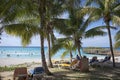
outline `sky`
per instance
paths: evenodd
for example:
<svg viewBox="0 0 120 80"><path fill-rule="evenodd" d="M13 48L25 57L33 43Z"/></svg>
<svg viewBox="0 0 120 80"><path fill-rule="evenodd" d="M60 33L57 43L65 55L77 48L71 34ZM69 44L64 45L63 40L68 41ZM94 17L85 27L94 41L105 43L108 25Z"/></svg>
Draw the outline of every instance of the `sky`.
<svg viewBox="0 0 120 80"><path fill-rule="evenodd" d="M83 37L82 41L82 47L109 47L109 42L108 35L104 36L100 36L89 38L84 39ZM2 40L1 38L0 43L1 41L0 46L22 46L21 41L22 40L18 37L13 36L9 35L4 32L3 32L1 36ZM37 36L32 37L31 42L28 46L40 46L40 38L37 34ZM100 25L104 25L104 23L101 19L101 21L96 22L89 25L89 29L90 28ZM116 31L111 31L112 33L112 37L113 45L115 43L114 38ZM64 36L57 33L59 32L55 32L55 36L58 37L62 37ZM61 16L63 17L64 18L65 18L69 15L65 14ZM46 40L45 42L45 46L49 46L46 44L48 44Z"/></svg>
<svg viewBox="0 0 120 80"><path fill-rule="evenodd" d="M90 46L95 47L109 47L109 40L107 35L105 36L99 36L92 38L83 39L82 42L82 46L85 47L92 47ZM8 35L4 33L3 33L1 42L0 46L22 46L21 43L21 39L18 37ZM38 36L34 36L31 41L31 44L27 45L30 46L40 46L40 37ZM63 36L61 35L58 34L58 33L54 34L58 37L58 36L61 37ZM45 46L47 46L47 41L45 41ZM112 35L112 38L114 38L114 35ZM114 43L114 40L113 41Z"/></svg>
<svg viewBox="0 0 120 80"><path fill-rule="evenodd" d="M89 38L84 39L83 37L82 41L82 47L109 47L109 42L108 35L104 36L100 36ZM13 36L9 35L4 32L3 32L1 36L2 39L1 40L0 46L22 46L21 43L21 39L18 37ZM32 37L31 42L28 46L40 46L40 38L37 34L37 36ZM116 31L112 31L112 37L113 45L115 41L114 42L114 38ZM55 32L55 36L61 38L59 37L63 37L64 36L57 33L59 32ZM47 42L45 39L45 46L47 46ZM95 24L93 26L94 26L98 25L98 22ZM92 25L90 25L91 27Z"/></svg>

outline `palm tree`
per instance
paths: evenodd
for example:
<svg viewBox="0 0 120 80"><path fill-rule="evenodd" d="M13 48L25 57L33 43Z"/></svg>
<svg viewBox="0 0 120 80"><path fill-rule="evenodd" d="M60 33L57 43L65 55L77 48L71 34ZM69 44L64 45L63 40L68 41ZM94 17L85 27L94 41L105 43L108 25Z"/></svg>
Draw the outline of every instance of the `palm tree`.
<svg viewBox="0 0 120 80"><path fill-rule="evenodd" d="M70 61L72 62L73 55L72 52L73 51L77 50L73 47L73 45L72 41L66 41L62 44L64 44L63 47L65 50L61 56L61 58L63 58L68 54L70 54Z"/></svg>
<svg viewBox="0 0 120 80"><path fill-rule="evenodd" d="M119 22L120 24L120 16L119 18L120 14L117 13L120 13L120 8L119 10L120 5L120 1L118 0L87 0L86 4L88 5L93 3L91 2L97 3L93 5L95 7L87 7L86 9L91 11L95 13L92 13L92 14L96 20L104 19L102 20L105 22L106 26L106 28L108 31L109 40L111 53L113 61L113 67L115 67L115 63L113 49L112 40L111 36L111 32L110 27L111 23L115 24L120 25Z"/></svg>
<svg viewBox="0 0 120 80"><path fill-rule="evenodd" d="M31 39L33 33L27 31L31 30L31 29L29 26L28 28L29 24L27 25L23 23L24 24L19 24L19 21L15 21L17 17L18 18L20 18L16 16L27 17L29 17L30 18L32 13L32 15L37 15L39 11L40 16L39 14L41 20L38 22L42 23L40 24L41 28L40 26L39 28L37 24L38 29L37 27L38 30L36 31L39 32L40 30L41 34L41 51L42 65L44 69L46 74L51 74L51 73L48 69L46 64L44 52L44 38L42 33L44 32L44 29L43 29L46 25L45 17L44 13L46 13L45 9L46 7L46 5L42 5L47 3L43 0L42 2L42 0L40 1L39 2L38 4L36 4L36 0L35 3L33 1L25 0L25 1L23 0L21 1L10 1L12 2L6 1L7 2L3 4L5 5L8 4L8 5L5 10L4 8L3 11L2 10L0 17L2 14L2 17L4 13L5 16L1 19L3 19L2 21L4 24L4 26L9 26L7 25L8 23L10 27L9 28L9 29L11 28L12 30L11 25L18 28L14 28L13 27L13 31L15 29L16 31L22 27L16 27L19 25L20 26L27 26L27 29L26 27L24 29L26 30L21 29L24 30L22 31L29 34L22 35L25 34L21 32L20 34L18 30L18 34L16 33L15 33L17 36L21 36L23 40L24 45L25 44L28 44L30 40L30 37ZM38 6L36 6L39 4L39 9L38 11ZM30 13L30 17L29 15ZM12 33L14 34L14 32ZM42 3L44 4L41 4Z"/></svg>
<svg viewBox="0 0 120 80"><path fill-rule="evenodd" d="M53 68L52 62L51 59L51 55L50 57L51 53L50 49L51 47L54 43L55 37L53 31L55 24L53 24L53 22L56 23L56 22L57 21L53 20L57 18L58 20L57 16L58 16L64 12L64 8L62 8L63 2L64 1L56 1L52 0L51 3L47 4L47 6L52 6L50 7L46 7L49 9L46 11L47 15L47 25L45 29L47 41L48 41L48 66L52 68Z"/></svg>
<svg viewBox="0 0 120 80"><path fill-rule="evenodd" d="M59 51L61 49L62 49L66 50L62 53L61 58L63 58L68 54L70 55L70 59L71 63L72 61L73 56L72 51L75 51L76 50L74 46L73 45L72 39L71 41L70 38L66 38L68 37L64 38L58 38L55 42L55 43L52 47L51 52L52 50L52 55L50 56L54 56L58 50Z"/></svg>
<svg viewBox="0 0 120 80"><path fill-rule="evenodd" d="M116 33L115 38L115 42L114 46L115 48L119 48L120 46L120 30Z"/></svg>
<svg viewBox="0 0 120 80"><path fill-rule="evenodd" d="M86 29L90 26L87 26L95 19L91 19L93 18L93 16L89 16L87 20L83 19L85 18L83 17L78 18L76 15L73 15L78 13L76 13L78 9L76 11L74 8L73 14L70 14L70 17L68 19L64 19L58 20L60 21L58 22L63 24L59 25L56 27L60 33L66 36L65 39L74 41L74 48L75 46L78 50L80 56L81 55L80 53L80 49L82 45L81 42L82 38L86 38L91 37L102 35L102 37L105 33L101 28L100 30L101 26L94 28L88 29L88 30ZM59 48L64 48L64 46L61 46L63 45L63 41L62 44L58 42L56 45L55 43L55 48L56 46L55 50L53 46L53 52L51 53L56 53L57 50L59 50ZM64 26L64 29L60 27L60 26ZM59 45L57 44L61 44Z"/></svg>
<svg viewBox="0 0 120 80"><path fill-rule="evenodd" d="M70 36L74 42L75 47L78 49L79 56L81 56L80 50L82 43L81 41L83 37L92 37L100 35L104 35L104 33L99 27L90 29L91 30L85 30L89 27L88 26L94 19L91 18L94 16L89 16L87 20L84 19L84 16L80 17L80 18L77 16L76 15L78 10L83 8L78 8L76 9L71 9L71 11L69 13L69 19L67 19L64 21L66 25L67 26L63 29L60 29L60 33L61 33L67 36Z"/></svg>

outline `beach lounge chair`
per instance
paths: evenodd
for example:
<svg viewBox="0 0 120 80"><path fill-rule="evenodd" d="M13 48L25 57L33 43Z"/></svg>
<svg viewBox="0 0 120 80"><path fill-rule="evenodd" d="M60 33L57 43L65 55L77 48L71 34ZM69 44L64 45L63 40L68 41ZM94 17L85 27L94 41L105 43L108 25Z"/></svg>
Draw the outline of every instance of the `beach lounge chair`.
<svg viewBox="0 0 120 80"><path fill-rule="evenodd" d="M29 71L29 75L32 79L33 77L33 80L35 80L39 78L40 79L44 78L43 77L44 70L43 67L35 67L35 68Z"/></svg>
<svg viewBox="0 0 120 80"><path fill-rule="evenodd" d="M110 61L111 57L112 56L106 56L103 60L99 61L102 63Z"/></svg>
<svg viewBox="0 0 120 80"><path fill-rule="evenodd" d="M95 55L90 61L89 63L90 65L94 65L99 63L99 61Z"/></svg>
<svg viewBox="0 0 120 80"><path fill-rule="evenodd" d="M18 67L20 68L15 68L13 78L13 80L16 80L17 77L17 80L27 80L28 76L27 72L27 68L25 67Z"/></svg>
<svg viewBox="0 0 120 80"><path fill-rule="evenodd" d="M68 61L60 61L60 63L56 65L58 65L58 68L66 68L66 69L70 67L70 62Z"/></svg>
<svg viewBox="0 0 120 80"><path fill-rule="evenodd" d="M89 71L89 67L88 63L89 65L88 58L84 57L79 60L75 59L71 64L71 69L76 70L80 70L82 72L88 72Z"/></svg>
<svg viewBox="0 0 120 80"><path fill-rule="evenodd" d="M98 65L101 67L106 67L104 66L108 67L112 67L112 62L110 61L111 57L112 56L107 56L102 60L100 60Z"/></svg>
<svg viewBox="0 0 120 80"><path fill-rule="evenodd" d="M91 59L90 65L95 67L98 66L100 67L109 66L109 67L113 65L112 64L110 60L111 58L111 56L106 56L104 59L100 60L96 60L96 58L92 60ZM93 56L93 58L94 58L94 57Z"/></svg>
<svg viewBox="0 0 120 80"><path fill-rule="evenodd" d="M71 63L70 68L74 70L75 69L79 68L80 60L76 59L74 59Z"/></svg>

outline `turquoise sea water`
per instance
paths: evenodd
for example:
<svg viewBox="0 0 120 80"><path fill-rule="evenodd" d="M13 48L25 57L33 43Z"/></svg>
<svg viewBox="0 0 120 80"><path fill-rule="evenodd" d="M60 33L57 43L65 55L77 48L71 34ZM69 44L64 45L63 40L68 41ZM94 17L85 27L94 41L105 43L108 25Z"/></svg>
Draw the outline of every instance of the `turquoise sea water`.
<svg viewBox="0 0 120 80"><path fill-rule="evenodd" d="M40 52L40 47L24 47L26 48L20 47L8 47L4 46L6 47L0 47L0 58L19 58L30 59L34 59L32 58L36 59L40 59L41 57L41 53L40 55L41 50ZM103 58L106 56L102 55L97 55L87 54L81 50L82 57L84 55L88 57L88 58L92 58L94 56L101 57L99 58ZM62 49L58 51L57 54L52 57L54 59L60 59L61 57L60 58L61 55L64 51L64 49ZM46 47L43 49L45 50L45 54L49 53L48 52L48 48ZM77 50L76 52L73 52L74 56L74 58L75 58L77 54ZM68 55L64 58L69 58L69 55ZM47 54L46 57L47 59Z"/></svg>

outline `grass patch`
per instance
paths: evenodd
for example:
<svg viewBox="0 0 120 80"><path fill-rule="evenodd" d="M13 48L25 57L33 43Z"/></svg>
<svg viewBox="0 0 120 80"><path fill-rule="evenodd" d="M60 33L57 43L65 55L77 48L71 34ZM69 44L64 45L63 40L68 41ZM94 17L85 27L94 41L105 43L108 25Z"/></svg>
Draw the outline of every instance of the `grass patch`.
<svg viewBox="0 0 120 80"><path fill-rule="evenodd" d="M0 67L0 72L7 71L11 71L15 69L17 67L13 66L9 66L11 67L5 66L4 67Z"/></svg>
<svg viewBox="0 0 120 80"><path fill-rule="evenodd" d="M64 69L52 68L50 70L54 75L50 77L51 79L52 80L119 80L120 78L119 74L120 76L120 69L116 68L110 68L106 67L102 68L96 67L98 68L91 68L90 66L90 71L85 73L78 71L68 70Z"/></svg>
<svg viewBox="0 0 120 80"><path fill-rule="evenodd" d="M9 71L11 71L18 67L29 67L34 64L34 65L37 64L41 64L39 63L31 62L33 63L25 63L16 65L6 66L0 66L0 72Z"/></svg>

